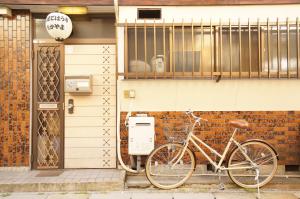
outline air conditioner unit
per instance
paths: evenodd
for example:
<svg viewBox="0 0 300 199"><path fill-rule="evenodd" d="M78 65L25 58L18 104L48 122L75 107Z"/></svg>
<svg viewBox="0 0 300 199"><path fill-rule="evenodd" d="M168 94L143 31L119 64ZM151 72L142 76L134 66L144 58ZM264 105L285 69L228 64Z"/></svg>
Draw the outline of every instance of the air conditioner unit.
<svg viewBox="0 0 300 199"><path fill-rule="evenodd" d="M129 117L128 124L129 129L128 138L128 153L131 155L149 155L154 148L154 138L155 134L154 125L154 117Z"/></svg>

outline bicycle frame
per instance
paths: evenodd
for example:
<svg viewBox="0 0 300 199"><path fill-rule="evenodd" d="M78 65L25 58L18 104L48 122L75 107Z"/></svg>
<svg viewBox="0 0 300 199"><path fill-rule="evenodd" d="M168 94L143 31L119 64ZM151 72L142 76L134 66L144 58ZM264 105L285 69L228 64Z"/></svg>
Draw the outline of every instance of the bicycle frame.
<svg viewBox="0 0 300 199"><path fill-rule="evenodd" d="M188 135L187 139L185 141L184 147L181 153L178 154L179 156L178 160L176 155L171 162L173 162L173 160L177 159L174 164L172 165L174 166L180 161L184 154L190 142L200 151L211 164L215 167L216 171L223 170L244 169L250 169L257 168L257 165L251 160L242 147L239 142L237 142L234 138L235 135L237 131L237 128L235 128L233 133L222 154L218 153L218 152L203 141L193 134L196 124L200 123L201 118L197 118L194 123L191 130ZM235 144L240 150L245 157L251 164L253 166L251 166L237 167L239 166L227 168L221 166L232 144ZM197 142L203 145L204 145L205 148L209 149L212 153L216 155L220 158L219 162L213 161L205 151L201 148Z"/></svg>

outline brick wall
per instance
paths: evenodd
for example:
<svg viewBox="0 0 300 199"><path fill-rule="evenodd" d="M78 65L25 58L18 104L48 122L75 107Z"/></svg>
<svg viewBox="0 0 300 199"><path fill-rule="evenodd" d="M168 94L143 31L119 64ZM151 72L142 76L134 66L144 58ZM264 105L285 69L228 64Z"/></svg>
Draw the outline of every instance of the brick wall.
<svg viewBox="0 0 300 199"><path fill-rule="evenodd" d="M196 135L220 152L223 150L231 135L232 130L227 123L229 120L238 119L244 119L248 121L250 125L249 130L240 130L236 137L238 141L242 141L255 138L262 139L268 142L276 149L279 154L279 164L284 165L300 165L300 111L243 111L221 112L195 112L195 115L198 115L209 120L207 123L203 123L202 127L196 127ZM145 112L150 116L155 116L156 146L167 142L165 134L177 135L185 131L185 126L188 122L186 115L182 112ZM121 137L122 157L127 163L129 159L127 153L127 133L124 122L127 113L123 112L121 114ZM196 152L197 160L198 165L207 163L200 153Z"/></svg>
<svg viewBox="0 0 300 199"><path fill-rule="evenodd" d="M25 11L20 12L13 12L13 17L0 17L0 167L15 166L29 166L29 141L30 101L30 13Z"/></svg>

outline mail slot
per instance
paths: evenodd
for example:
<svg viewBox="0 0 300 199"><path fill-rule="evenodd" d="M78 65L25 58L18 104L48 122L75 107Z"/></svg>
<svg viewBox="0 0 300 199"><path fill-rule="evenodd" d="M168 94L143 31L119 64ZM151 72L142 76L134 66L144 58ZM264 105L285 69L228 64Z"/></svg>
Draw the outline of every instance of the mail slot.
<svg viewBox="0 0 300 199"><path fill-rule="evenodd" d="M76 94L76 93L81 94L88 94L92 93L92 76L90 75L86 75L82 76L65 76L65 92Z"/></svg>
<svg viewBox="0 0 300 199"><path fill-rule="evenodd" d="M152 124L150 123L136 123L136 126L150 126Z"/></svg>
<svg viewBox="0 0 300 199"><path fill-rule="evenodd" d="M128 153L131 155L148 155L154 148L154 137L155 133L154 126L154 117L129 117L128 124L129 129L128 142Z"/></svg>

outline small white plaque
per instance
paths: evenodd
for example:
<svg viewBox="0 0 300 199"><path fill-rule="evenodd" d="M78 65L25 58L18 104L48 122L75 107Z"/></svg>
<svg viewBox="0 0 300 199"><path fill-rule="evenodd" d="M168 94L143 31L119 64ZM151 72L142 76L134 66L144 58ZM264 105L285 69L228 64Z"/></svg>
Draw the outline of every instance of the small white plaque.
<svg viewBox="0 0 300 199"><path fill-rule="evenodd" d="M77 83L77 87L83 87L88 88L89 86L89 81L78 81Z"/></svg>
<svg viewBox="0 0 300 199"><path fill-rule="evenodd" d="M57 109L58 107L59 106L55 103L42 103L40 104L39 105L39 109Z"/></svg>

